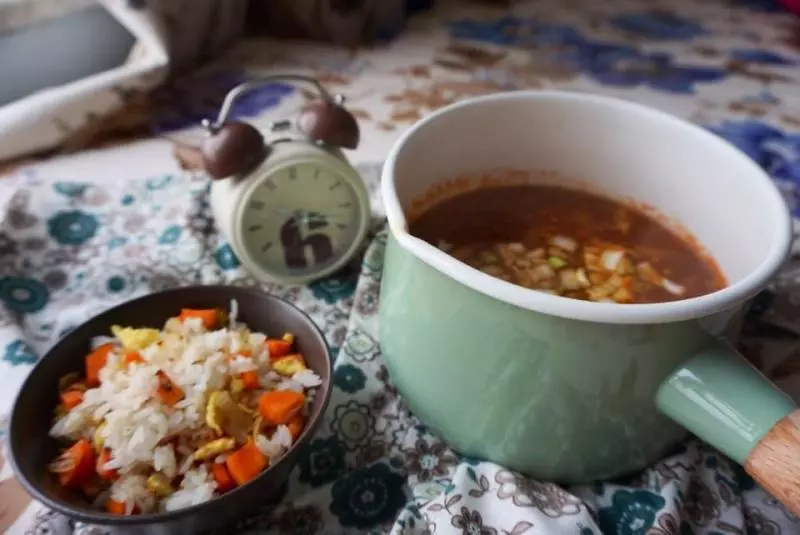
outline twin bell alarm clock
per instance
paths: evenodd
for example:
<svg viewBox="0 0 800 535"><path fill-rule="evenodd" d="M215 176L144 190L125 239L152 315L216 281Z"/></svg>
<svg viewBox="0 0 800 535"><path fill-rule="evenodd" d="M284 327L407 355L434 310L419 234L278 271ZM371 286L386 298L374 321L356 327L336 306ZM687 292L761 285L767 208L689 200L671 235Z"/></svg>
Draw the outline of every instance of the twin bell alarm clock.
<svg viewBox="0 0 800 535"><path fill-rule="evenodd" d="M340 149L355 149L359 141L359 130L356 120L344 107L344 97L331 95L314 78L296 75L269 77L237 86L226 96L216 122L202 121L208 135L201 148L203 167L213 180L210 194L211 206L219 228L244 267L261 281L291 284L303 284L329 275L347 263L357 251L368 227L370 215L368 194L359 174L348 162ZM237 98L257 86L275 81L301 82L315 87L320 98L302 109L296 121L274 121L264 134L248 123L225 120Z"/></svg>

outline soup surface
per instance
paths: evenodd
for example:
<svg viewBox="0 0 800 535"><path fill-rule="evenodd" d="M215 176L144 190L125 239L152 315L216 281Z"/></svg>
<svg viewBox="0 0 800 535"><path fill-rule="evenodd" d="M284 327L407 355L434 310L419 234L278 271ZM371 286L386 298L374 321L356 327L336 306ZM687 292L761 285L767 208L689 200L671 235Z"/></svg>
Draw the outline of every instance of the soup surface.
<svg viewBox="0 0 800 535"><path fill-rule="evenodd" d="M443 201L424 212L409 225L411 234L439 247L458 259L488 274L524 287L572 298L602 302L633 303L656 303L690 298L713 292L727 286L725 278L713 259L657 221L636 209L587 192L544 185L521 185L474 190Z"/></svg>

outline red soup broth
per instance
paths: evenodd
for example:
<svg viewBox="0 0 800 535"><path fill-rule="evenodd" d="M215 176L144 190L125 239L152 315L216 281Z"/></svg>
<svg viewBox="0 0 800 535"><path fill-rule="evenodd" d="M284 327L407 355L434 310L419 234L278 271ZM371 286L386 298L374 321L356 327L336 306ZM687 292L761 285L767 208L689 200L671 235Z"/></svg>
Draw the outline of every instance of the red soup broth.
<svg viewBox="0 0 800 535"><path fill-rule="evenodd" d="M516 185L477 189L462 193L429 207L410 223L410 233L442 249L461 261L488 274L523 287L570 298L600 302L633 303L656 303L680 300L708 294L726 287L727 282L717 263L692 240L683 238L660 222L636 208L588 192L547 185Z"/></svg>

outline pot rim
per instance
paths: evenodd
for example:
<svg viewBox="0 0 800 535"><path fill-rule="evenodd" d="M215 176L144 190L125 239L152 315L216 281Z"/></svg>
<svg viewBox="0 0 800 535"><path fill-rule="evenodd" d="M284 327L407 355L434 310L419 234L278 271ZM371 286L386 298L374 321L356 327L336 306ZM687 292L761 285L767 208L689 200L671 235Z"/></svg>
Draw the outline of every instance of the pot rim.
<svg viewBox="0 0 800 535"><path fill-rule="evenodd" d="M557 317L593 322L617 324L648 324L674 322L706 317L740 304L757 294L778 271L790 253L793 237L793 220L783 197L771 179L756 163L727 141L691 123L651 107L611 97L560 91L515 91L475 97L446 106L427 116L405 131L391 149L382 170L380 189L390 231L401 247L441 273L478 292L517 307ZM567 102L581 101L614 108L624 112L648 115L650 119L702 139L706 143L715 144L728 151L728 158L749 169L749 173L760 176L776 221L783 220L775 226L770 248L759 265L743 278L713 293L674 302L643 304L624 304L591 302L551 295L534 290L526 289L486 274L461 262L434 246L409 234L407 221L396 191L394 170L404 148L412 137L443 115L457 113L463 108L498 101L538 101Z"/></svg>

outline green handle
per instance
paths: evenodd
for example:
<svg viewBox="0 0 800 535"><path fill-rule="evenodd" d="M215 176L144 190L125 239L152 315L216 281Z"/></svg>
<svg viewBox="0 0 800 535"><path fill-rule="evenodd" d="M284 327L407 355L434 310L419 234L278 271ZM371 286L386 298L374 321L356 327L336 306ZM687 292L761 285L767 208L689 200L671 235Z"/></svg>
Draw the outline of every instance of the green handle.
<svg viewBox="0 0 800 535"><path fill-rule="evenodd" d="M740 464L744 464L749 454L762 438L777 422L797 408L792 399L780 390L742 357L735 349L720 340L714 340L709 346L685 363L665 380L658 390L656 400L659 410L706 442L718 449Z"/></svg>

